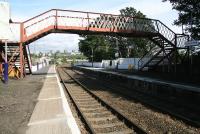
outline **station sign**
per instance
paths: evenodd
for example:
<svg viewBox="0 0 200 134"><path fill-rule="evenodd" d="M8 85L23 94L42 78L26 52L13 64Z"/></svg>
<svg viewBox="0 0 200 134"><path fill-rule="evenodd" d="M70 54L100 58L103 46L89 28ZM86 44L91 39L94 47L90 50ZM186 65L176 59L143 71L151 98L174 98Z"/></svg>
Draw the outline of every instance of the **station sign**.
<svg viewBox="0 0 200 134"><path fill-rule="evenodd" d="M200 45L200 40L191 40L193 41L189 41L185 43L185 46L196 46Z"/></svg>

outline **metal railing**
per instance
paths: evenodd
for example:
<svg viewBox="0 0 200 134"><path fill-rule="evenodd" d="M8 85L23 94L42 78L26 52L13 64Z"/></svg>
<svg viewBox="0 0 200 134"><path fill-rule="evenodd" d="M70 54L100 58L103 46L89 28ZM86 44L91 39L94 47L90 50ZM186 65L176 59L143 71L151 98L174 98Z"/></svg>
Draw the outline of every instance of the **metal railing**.
<svg viewBox="0 0 200 134"><path fill-rule="evenodd" d="M144 65L148 63L160 50L161 52L161 48L160 47L156 45L157 46L155 46L148 51L145 55L144 54L142 58L140 58L140 60L138 62L138 70L140 70L143 66L144 68Z"/></svg>
<svg viewBox="0 0 200 134"><path fill-rule="evenodd" d="M97 29L95 30L97 31L112 32L122 32L126 33L135 32L141 32L158 33L160 34L168 40L175 44L175 40L173 40L176 36L176 34L169 28L164 24L158 20L145 18L130 17L117 15L98 13L87 12L77 11L66 10L56 9L52 9L28 20L24 22L23 23L24 35L22 35L26 38L39 32L41 32L45 29L51 27L51 28L64 27L79 28L83 30Z"/></svg>
<svg viewBox="0 0 200 134"><path fill-rule="evenodd" d="M85 12L79 11L65 10L57 9L53 9L32 18L24 22L23 23L24 34L24 38L28 38L29 36L45 31L43 30L49 28L51 29L60 27L62 28L67 27L73 29L89 30L93 30L107 32L122 32L127 33L136 32L140 32L159 33L165 38L170 41L174 44L177 43L173 40L176 36L176 35L173 31L164 24L158 20L145 18L130 17L117 15L99 13Z"/></svg>
<svg viewBox="0 0 200 134"><path fill-rule="evenodd" d="M138 32L143 32L156 33L160 30L156 29L158 28L157 24L158 20L143 18L129 17L116 15L108 14L96 13L88 12L74 11L68 10L52 9L35 17L23 22L23 28L24 32L23 36L24 40L28 39L30 37L39 33L40 32L44 32L46 28L47 29L61 28L67 28L83 30L89 30L107 32L121 32L125 33Z"/></svg>

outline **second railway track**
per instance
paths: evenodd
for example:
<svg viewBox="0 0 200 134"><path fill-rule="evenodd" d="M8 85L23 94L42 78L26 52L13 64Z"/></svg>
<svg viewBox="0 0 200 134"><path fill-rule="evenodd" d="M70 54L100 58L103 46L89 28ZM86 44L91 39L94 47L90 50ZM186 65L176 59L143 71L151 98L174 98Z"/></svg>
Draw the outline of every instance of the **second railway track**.
<svg viewBox="0 0 200 134"><path fill-rule="evenodd" d="M69 70L70 75L71 75L75 78L82 84L86 86L90 91L98 96L105 101L118 110L130 120L132 121L146 130L146 132L151 133L191 133L191 134L195 133L199 133L199 128L194 126L188 125L190 124L194 124L197 119L198 121L198 113L195 120L191 120L187 118L190 113L182 118L184 116L177 116L179 117L173 116L177 113L174 114L172 109L177 109L169 104L161 101L155 101L158 99L153 99L152 97L147 95L139 94L135 91L134 93L127 89L120 86L119 83L114 83L108 80L110 79L99 79L99 76L97 76L92 74L90 75L84 73L86 72L81 72L77 71L70 67L64 67L64 69ZM168 110L172 110L172 112L168 113ZM165 111L167 106L168 107L170 108ZM186 121L184 120L184 121L181 119L187 119ZM185 112L185 109L184 111L181 112Z"/></svg>
<svg viewBox="0 0 200 134"><path fill-rule="evenodd" d="M113 82L110 81L105 79L105 80L98 79L97 76L91 76L84 73L85 74L82 74L78 71L73 70L74 73L80 75L84 75L84 77L89 79L92 80L97 81L102 84L103 82L103 86L107 88L108 89L112 89L112 91L117 93L125 97L130 99L139 101L148 106L158 110L164 113L171 115L171 116L183 121L185 121L184 122L199 128L200 124L199 122L198 111L195 113L193 110L191 113L190 109L187 108L188 114L183 113L179 111L173 112L171 107L168 109L162 106L165 104L168 105L170 104L175 106L174 107L178 108L181 110L182 110L181 106L184 107L181 105L180 107L178 103L176 104L171 104L172 102L163 99L158 97L154 99L151 99L155 97L152 94L152 96L148 94L148 95L142 92L140 92L136 90L135 91L134 93L138 93L139 94L132 96L131 94L133 93L127 93L125 92L125 88L118 84L114 84L116 86L112 86L113 84ZM141 97L140 95L145 96L149 96L144 98L146 99L141 99ZM158 102L162 104L158 105L156 104L159 99L160 101ZM186 112L185 109L184 112ZM82 83L84 83L83 81ZM145 101L146 100L148 101ZM197 116L194 116L195 115Z"/></svg>
<svg viewBox="0 0 200 134"><path fill-rule="evenodd" d="M77 110L79 114L82 118L84 122L87 127L87 130L91 133L102 133L119 134L123 134L142 133L147 133L145 130L135 124L117 110L108 104L97 96L91 92L83 85L69 74L66 70L61 69L63 68L58 68L58 72L62 83L66 90L69 96ZM63 75L61 77L61 74L65 74Z"/></svg>

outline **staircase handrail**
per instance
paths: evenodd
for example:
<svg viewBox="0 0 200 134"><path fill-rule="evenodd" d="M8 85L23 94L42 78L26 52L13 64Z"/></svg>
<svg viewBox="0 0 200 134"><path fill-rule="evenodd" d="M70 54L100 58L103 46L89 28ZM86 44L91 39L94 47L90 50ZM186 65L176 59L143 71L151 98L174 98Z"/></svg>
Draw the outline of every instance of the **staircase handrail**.
<svg viewBox="0 0 200 134"><path fill-rule="evenodd" d="M185 48L185 42L189 41L190 37L189 35L183 34L177 34L177 47L180 48Z"/></svg>
<svg viewBox="0 0 200 134"><path fill-rule="evenodd" d="M160 23L171 32L175 35L176 33L167 26L162 22L160 20L156 20Z"/></svg>
<svg viewBox="0 0 200 134"><path fill-rule="evenodd" d="M32 20L34 20L34 19L39 17L43 15L52 11L55 11L55 9L51 9L49 10L44 12L40 14L29 19L22 22L22 23L26 23Z"/></svg>
<svg viewBox="0 0 200 134"><path fill-rule="evenodd" d="M152 47L149 51L142 56L142 58L140 58L138 62L138 67L140 67L137 69L141 69L139 68L142 67L145 63L144 62L144 60L147 60L145 58L150 58L154 56L155 53L156 55L155 50L157 52L160 51L160 49L157 45L153 47ZM149 61L147 61L147 62L148 62ZM157 51L157 50L158 50L158 51Z"/></svg>

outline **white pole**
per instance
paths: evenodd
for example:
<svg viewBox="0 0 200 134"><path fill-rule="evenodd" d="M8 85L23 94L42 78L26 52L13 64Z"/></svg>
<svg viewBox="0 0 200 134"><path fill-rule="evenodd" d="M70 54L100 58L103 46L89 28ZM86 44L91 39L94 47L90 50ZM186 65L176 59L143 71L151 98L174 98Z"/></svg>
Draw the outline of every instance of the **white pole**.
<svg viewBox="0 0 200 134"><path fill-rule="evenodd" d="M7 40L5 40L5 63L7 63Z"/></svg>

